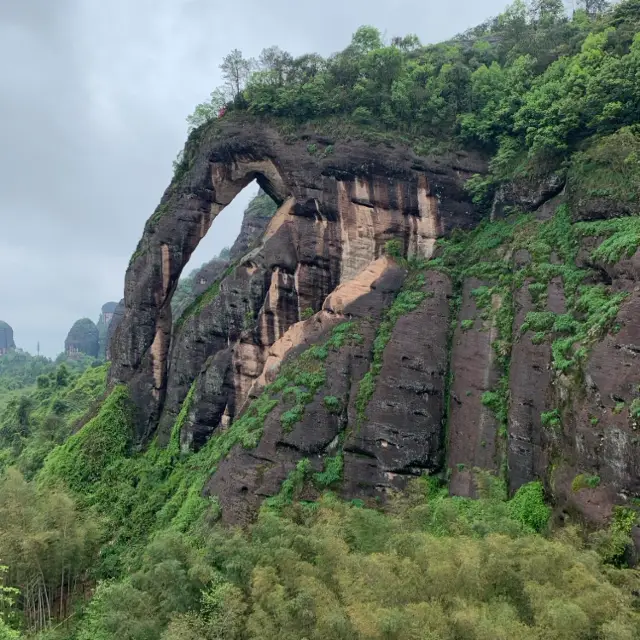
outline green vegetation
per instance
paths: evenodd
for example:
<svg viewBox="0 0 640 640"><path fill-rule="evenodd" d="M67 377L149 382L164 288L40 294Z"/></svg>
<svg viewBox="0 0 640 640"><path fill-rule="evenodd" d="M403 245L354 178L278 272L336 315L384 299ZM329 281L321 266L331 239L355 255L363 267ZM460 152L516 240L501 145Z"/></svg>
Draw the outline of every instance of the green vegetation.
<svg viewBox="0 0 640 640"><path fill-rule="evenodd" d="M611 220L588 223L579 223L575 225L576 233L581 236L605 237L604 241L592 252L591 257L594 261L600 261L604 263L614 263L625 257L631 257L640 245L640 216L632 216L624 218L616 218Z"/></svg>
<svg viewBox="0 0 640 640"><path fill-rule="evenodd" d="M80 596L87 582L89 568L95 565L102 531L100 520L79 511L72 498L57 486L39 485L27 482L17 470L11 469L0 478L0 555L9 567L0 571L0 601L0 638L4 638L2 620L14 623L21 620L29 631L39 631L48 628L54 620L63 619L72 614L76 599ZM8 593L1 580L12 586ZM7 602L7 595L12 598Z"/></svg>
<svg viewBox="0 0 640 640"><path fill-rule="evenodd" d="M541 532L546 529L551 513L551 509L545 504L543 486L538 482L534 482L521 487L513 498L509 503L509 513L512 518L527 527L537 532Z"/></svg>
<svg viewBox="0 0 640 640"><path fill-rule="evenodd" d="M198 276L204 269L210 270L219 264L221 267L226 264L226 260L218 256L208 262L203 264L198 268L193 270L185 277L180 279L172 298L171 303L172 315L175 320L179 320L184 312L194 301L197 296L195 292Z"/></svg>
<svg viewBox="0 0 640 640"><path fill-rule="evenodd" d="M567 189L572 207L578 211L584 208L590 209L596 204L598 208L605 208L627 215L640 212L640 130L635 126L624 126L614 133L595 139L586 150L575 154L568 175ZM611 261L617 261L625 249L624 242L617 248L613 242L602 252L602 256ZM634 231L638 232L637 219ZM636 247L639 242L636 236ZM638 50L634 54L638 58ZM638 42L633 46L638 48Z"/></svg>
<svg viewBox="0 0 640 640"><path fill-rule="evenodd" d="M402 243L397 239L393 239L395 240L390 240L385 243L385 254L397 260L402 260L404 256L403 255L403 250Z"/></svg>
<svg viewBox="0 0 640 640"><path fill-rule="evenodd" d="M526 485L507 503L502 488L485 476L478 483L485 488L479 501L450 497L431 480L416 480L403 495L391 498L387 514L355 504L344 504L328 492L318 503L300 503L295 500L309 476L309 462L303 459L292 472L278 495L264 505L257 521L246 531L231 532L218 524L207 525L195 540L167 533L150 542L140 566L121 582L102 582L78 626L77 638L156 637L171 640L187 638L259 638L263 639L302 638L423 638L427 628L434 638L477 637L608 637L632 637L639 622L635 595L639 579L636 572L606 568L594 553L583 548L578 532L569 527L556 537L546 538L533 532L546 527L547 513L539 502L539 486Z"/></svg>
<svg viewBox="0 0 640 640"><path fill-rule="evenodd" d="M323 402L326 408L332 413L339 414L342 409L342 404L338 398L334 396L324 396Z"/></svg>
<svg viewBox="0 0 640 640"><path fill-rule="evenodd" d="M272 497L265 500L264 508L279 511L292 505L294 501L299 495L310 472L310 463L308 459L301 459L294 469L282 484L279 493Z"/></svg>
<svg viewBox="0 0 640 640"><path fill-rule="evenodd" d="M37 376L50 374L55 368L54 362L44 357L35 357L25 352L19 351L11 351L0 358L0 409L2 404L13 392L36 384Z"/></svg>
<svg viewBox="0 0 640 640"><path fill-rule="evenodd" d="M541 422L543 426L548 427L555 430L560 429L562 425L561 421L561 417L560 413L558 409L553 410L548 412L543 412L540 417Z"/></svg>
<svg viewBox="0 0 640 640"><path fill-rule="evenodd" d="M613 518L608 530L596 532L593 536L592 543L594 547L599 553L602 558L609 564L620 567L625 566L626 562L625 558L629 544L630 534L633 527L637 522L637 513L635 509L616 506L614 510Z"/></svg>
<svg viewBox="0 0 640 640"><path fill-rule="evenodd" d="M220 279L213 283L207 300L198 307L196 291L198 287L198 279L202 273L210 273L217 269L224 273L222 277L229 274L224 269L229 266L230 261L240 256L231 256L231 248L226 247L221 250L219 254L197 268L192 270L187 276L180 279L172 298L171 305L173 318L177 325L184 322L182 315L188 310L195 313L217 295L217 289L213 288ZM250 201L244 213L244 220L255 218L271 218L277 210L277 205L264 191L259 190L258 194ZM250 245L249 249L254 248Z"/></svg>
<svg viewBox="0 0 640 640"><path fill-rule="evenodd" d="M591 475L579 474L574 479L572 483L572 491L577 492L585 488L595 488L599 486L601 480L599 476L595 475Z"/></svg>
<svg viewBox="0 0 640 640"><path fill-rule="evenodd" d="M132 424L132 409L129 404L128 391L125 387L118 387L111 393L102 406L98 415L87 423L79 432L68 438L64 444L56 448L48 457L43 472L40 477L41 481L54 483L56 478L63 480L67 487L80 494L89 494L102 477L103 473L115 462L129 453L133 437Z"/></svg>
<svg viewBox="0 0 640 640"><path fill-rule="evenodd" d="M5 612L13 607L16 596L19 594L19 590L12 587L8 587L4 585L4 575L8 571L8 567L0 564L0 640L19 640L20 634L11 628L8 623Z"/></svg>
<svg viewBox="0 0 640 640"><path fill-rule="evenodd" d="M257 520L240 531L223 526L219 499L205 496L206 483L233 447L255 448L269 416L291 432L314 401L334 414L343 414L345 399L326 394L326 362L332 352L363 340L355 323L344 322L326 340L294 358L232 424L217 431L196 454L180 446L197 390L193 382L165 448L154 441L144 452L135 447L136 417L126 387L113 388L105 400L107 366L53 362L15 352L0 359L0 640L15 640L19 630L38 640L237 640L487 638L637 638L640 625L640 574L624 568L638 509L617 507L609 528L592 532L571 524L554 531L541 482L526 483L508 501L504 479L460 465L477 479L478 500L451 497L437 479L424 476L369 509L361 498L345 503L328 490L339 488L344 472L344 432L325 454L322 471L305 459L293 466L279 493L264 503ZM384 252L409 270L406 283L383 318L374 341L371 367L361 381L355 401L358 424L363 422L396 321L426 300L424 269L438 269L452 276L452 328L490 330L500 378L481 398L498 419L503 470L508 426L510 355L515 340L550 346L556 372L578 381L590 347L616 327L616 316L626 297L575 265L582 239L596 238L590 261L604 265L632 255L640 245L639 206L640 2L624 0L611 9L603 0L588 0L569 18L558 0L515 1L502 15L446 43L423 47L414 35L383 42L378 30L362 26L346 49L326 59L311 54L296 59L276 48L266 50L255 65L236 50L221 65L227 85L190 117L191 137L175 166L174 188L191 167L198 139L218 132L217 109L228 102L228 118L263 117L290 138L309 134L307 152L320 160L352 136L374 144L402 142L423 154L464 146L491 155L490 173L472 178L466 186L475 202L489 210L499 189L538 184L553 174L567 182L566 201L546 223L514 210L438 244L436 257L427 263L408 262L400 240L387 241ZM220 279L196 299L194 274L179 283L173 302L177 328L219 295ZM474 319L459 320L463 286L472 277L484 283L473 291ZM276 207L266 194L258 194L246 215L271 216ZM554 431L561 429L565 406L543 412L540 422ZM557 315L546 308L555 285L564 290L566 312ZM573 491L599 487L599 476L579 474L572 483ZM616 408L636 425L640 420L640 398ZM515 326L515 297L533 305L520 326ZM169 209L174 189L148 222L152 228ZM596 221L598 211L605 211L619 217ZM315 502L300 501L320 491L326 492ZM230 271L230 254L219 256Z"/></svg>
<svg viewBox="0 0 640 640"><path fill-rule="evenodd" d="M82 374L75 373L64 363L56 367L50 363L44 368L37 367L33 373L40 371L48 371L37 376L36 385L24 388L10 396L4 408L0 410L0 471L14 464L26 477L31 478L42 466L47 455L70 435L81 419L103 396L106 384L107 365L87 368ZM26 358L24 368L30 369L33 363ZM16 376L20 381L23 376Z"/></svg>
<svg viewBox="0 0 640 640"><path fill-rule="evenodd" d="M358 341L359 335L354 331L356 323L350 322L340 324L332 332L330 339L324 345L311 347L296 361L285 366L275 385L275 390L281 392L281 396L284 402L290 404L293 399L293 406L281 414L280 419L284 432L290 432L303 418L306 405L312 401L317 393L326 384L326 372L324 364L330 349L338 350L347 342ZM327 397L324 402L327 407Z"/></svg>
<svg viewBox="0 0 640 640"><path fill-rule="evenodd" d="M261 189L259 189L258 193L251 201L248 205L244 213L244 219L263 218L272 218L275 214L277 210L277 204L270 196ZM229 255L225 256L220 256L229 259ZM259 239L254 240L259 242Z"/></svg>
<svg viewBox="0 0 640 640"><path fill-rule="evenodd" d="M339 454L337 455L326 459L324 465L324 471L314 475L314 480L315 484L322 488L330 488L341 481L344 463L343 454Z"/></svg>
<svg viewBox="0 0 640 640"><path fill-rule="evenodd" d="M276 47L264 50L259 60L245 60L237 49L221 65L228 82L213 92L209 102L198 105L188 120L192 129L216 119L219 107L226 102L231 113L242 112L276 118L285 132L293 132L298 124L309 123L337 139L358 136L375 143L405 141L423 153L454 145L477 146L493 154L490 176L476 176L470 185L477 202L489 204L496 187L511 180L533 181L552 172L568 174L570 199L579 207L588 198L602 197L638 209L637 119L638 89L634 81L640 65L640 45L636 35L640 21L635 0L624 0L611 8L606 0L589 0L568 17L560 0L515 1L499 16L447 42L424 47L416 36L396 37L386 43L376 28L361 26L346 49L326 59L314 54L295 58ZM311 141L308 153L317 154L319 145ZM576 155L567 173L567 160Z"/></svg>
<svg viewBox="0 0 640 640"><path fill-rule="evenodd" d="M496 322L500 338L493 344L506 373L508 369L513 317L511 301L515 289L526 284L532 301L538 304L546 301L546 290L552 280L557 279L562 282L566 299L567 313L560 315L542 309L529 312L518 333L533 332L532 340L536 345L551 337L554 367L565 373L578 369L588 354L589 348L613 328L620 306L628 296L624 293L615 293L603 284L584 284L591 272L575 267L579 237L586 236L632 237L625 233L629 227L617 220L572 224L568 206L562 205L550 221L540 223L526 215L516 214L495 222L483 224L472 233L455 235L449 241L441 241L440 256L432 262L432 268L441 269L453 276L459 287L467 277L475 277L496 282L492 287L485 286L473 291L477 306ZM514 272L511 260L513 253L525 248L532 256L531 262ZM553 253L560 259L554 263L549 259ZM494 296L499 305L492 308Z"/></svg>
<svg viewBox="0 0 640 640"><path fill-rule="evenodd" d="M131 447L133 425L130 405L125 388L116 388L102 405L98 414L79 432L51 453L37 481L47 484L62 483L71 490L83 506L94 511L107 520L111 538L103 553L100 574L106 577L119 576L129 563L137 563L147 540L155 533L168 530L188 532L194 530L204 513L214 507L211 501L202 497L202 490L219 463L236 444L252 449L259 443L267 416L281 403L285 408L293 399L294 407L282 413L283 422L291 420L286 426L292 426L302 417L306 403L310 401L325 381L324 363L330 352L359 337L352 321L336 326L325 344L308 349L296 360L284 366L280 374L229 428L216 433L202 449L194 454L180 452L180 433L188 414L195 390L194 383L185 401L172 432L169 447L162 449L155 442L143 453L134 452Z"/></svg>
<svg viewBox="0 0 640 640"><path fill-rule="evenodd" d="M206 290L191 301L177 318L174 324L175 331L178 331L189 318L196 317L209 305L216 299L220 291L220 287L223 280L232 273L236 265L231 263L223 272Z"/></svg>

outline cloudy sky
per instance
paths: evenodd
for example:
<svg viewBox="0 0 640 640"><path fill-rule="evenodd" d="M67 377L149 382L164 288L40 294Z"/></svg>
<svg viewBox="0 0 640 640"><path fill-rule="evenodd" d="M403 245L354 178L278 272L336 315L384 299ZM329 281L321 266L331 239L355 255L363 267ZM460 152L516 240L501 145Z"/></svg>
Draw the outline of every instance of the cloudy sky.
<svg viewBox="0 0 640 640"><path fill-rule="evenodd" d="M221 82L218 66L223 56L236 46L249 58L274 43L296 55L312 51L326 55L346 47L353 32L362 24L374 24L390 37L415 32L425 43L443 40L504 10L507 0L268 0L221 1L215 0L0 0L0 318L12 324L18 346L34 353L39 340L43 354L53 357L60 352L68 329L78 317L97 319L103 302L121 299L125 269L148 216L152 213L171 176L173 161L186 136L185 116ZM215 223L187 269L198 265L234 241L249 194L245 190Z"/></svg>

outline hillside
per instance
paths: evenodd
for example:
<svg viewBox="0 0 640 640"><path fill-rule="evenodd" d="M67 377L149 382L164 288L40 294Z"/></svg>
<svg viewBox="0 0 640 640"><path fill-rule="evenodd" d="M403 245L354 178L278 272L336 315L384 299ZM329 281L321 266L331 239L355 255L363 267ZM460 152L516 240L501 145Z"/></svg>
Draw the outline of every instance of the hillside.
<svg viewBox="0 0 640 640"><path fill-rule="evenodd" d="M640 1L589 2L569 18L557 1L515 2L503 15L443 44L423 46L415 35L384 42L375 28L361 27L345 50L327 59L267 49L257 63L230 53L221 66L229 82L189 117L191 131L169 186L147 224L126 273L124 311L109 345L111 364L69 377L63 368L38 374L37 388L12 399L0 419L0 553L9 603L0 615L0 637L12 638L10 627L29 637L92 639L352 639L640 639L640 363ZM262 190L244 235L219 267L185 284L180 275L217 214L255 179Z"/></svg>

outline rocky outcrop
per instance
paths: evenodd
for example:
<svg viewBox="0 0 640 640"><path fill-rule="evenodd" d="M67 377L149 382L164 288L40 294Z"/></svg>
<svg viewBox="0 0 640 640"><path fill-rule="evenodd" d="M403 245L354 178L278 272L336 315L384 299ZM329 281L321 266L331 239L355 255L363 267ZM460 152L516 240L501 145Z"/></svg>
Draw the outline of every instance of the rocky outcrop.
<svg viewBox="0 0 640 640"><path fill-rule="evenodd" d="M532 175L500 186L495 194L492 213L492 219L500 216L510 209L515 209L532 212L539 211L542 207L565 189L565 176L555 173Z"/></svg>
<svg viewBox="0 0 640 640"><path fill-rule="evenodd" d="M355 322L358 340L350 341L339 349L330 351L323 367L329 373L326 388L307 405L302 419L288 432L283 427L282 416L290 407L286 402L276 408L265 418L263 435L257 448L249 452L238 445L221 464L207 485L206 492L219 498L226 522L245 523L262 499L278 492L282 482L302 458L308 458L316 471L321 471L324 456L339 453L339 437L344 437L348 422L347 413L354 413L360 380L369 368L372 345L376 335L376 327L382 315L403 283L405 271L384 258L376 264L358 274L351 285L362 295L345 297L338 310L334 308L335 301L327 301L327 307L313 317L292 327L273 348L267 381L274 378L285 355L290 359L300 354L309 344L320 343L327 339L332 328L347 318ZM355 441L351 446L350 462L359 457ZM374 466L375 455L371 452L365 456L368 463ZM345 495L360 495L359 491L345 487ZM358 475L360 481L370 481L365 471ZM336 406L324 402L326 396L336 400ZM384 463L381 458L380 478L384 476ZM191 422L186 428L188 433L193 427ZM259 383L254 395L262 389ZM346 449L351 438L347 437Z"/></svg>
<svg viewBox="0 0 640 640"><path fill-rule="evenodd" d="M3 355L16 348L14 340L14 335L12 327L4 321L0 321L0 355Z"/></svg>
<svg viewBox="0 0 640 640"><path fill-rule="evenodd" d="M593 349L584 367L584 384L578 393L565 381L558 394L558 402L571 409L563 413L562 457L552 473L556 494L562 506L570 511L576 511L591 521L602 525L610 515L614 504L629 504L630 499L640 497L640 249L630 258L624 258L616 264L590 263L612 278L612 291L627 294L617 316L615 326ZM597 478L597 486L576 486L575 480L580 476Z"/></svg>
<svg viewBox="0 0 640 640"><path fill-rule="evenodd" d="M382 253L386 241L399 238L405 255L430 256L437 239L455 228L471 228L480 219L463 187L465 180L484 166L477 158L463 154L435 159L417 157L402 146L381 151L355 139L348 143L308 137L292 145L276 129L244 116L214 122L193 134L185 150L185 160L179 177L175 178L149 222L128 270L125 285L125 314L112 343L111 383L129 382L138 411L138 437L144 439L154 433L167 399L167 410L173 415L195 375L216 349L209 340L196 338L203 324L187 319L173 336L170 300L183 267L219 212L253 179L280 207L266 232L263 246L236 268L236 284L220 304L226 305L224 326L207 329L232 342L250 312L257 319L247 343L262 353L308 310L317 311L325 298L340 282L345 282ZM178 371L189 344L200 344L186 366L190 371ZM319 152L309 153L311 142Z"/></svg>
<svg viewBox="0 0 640 640"><path fill-rule="evenodd" d="M550 394L552 378L551 361L551 348L548 342L535 343L533 331L521 332L527 314L535 308L529 290L530 281L525 281L524 285L515 293L515 312L513 329L514 337L509 380L510 397L508 451L507 455L510 485L512 491L540 476L540 472L545 470L547 461L544 454L545 429L542 423L542 415L552 403Z"/></svg>
<svg viewBox="0 0 640 640"><path fill-rule="evenodd" d="M230 264L228 260L214 258L198 270L193 276L193 297L194 299L201 295L214 283L222 276L225 270ZM179 318L181 314L176 316Z"/></svg>
<svg viewBox="0 0 640 640"><path fill-rule="evenodd" d="M477 497L478 469L501 477L511 495L527 482L542 480L558 511L603 523L611 516L613 506L640 497L638 451L640 420L639 254L605 265L592 257L602 238L582 238L560 207L569 203L561 179L551 176L527 191L522 184L503 188L495 208L515 203L534 212L526 219L513 215L479 231L471 241L456 239L436 250L436 241L453 230L473 228L481 218L463 190L464 181L483 165L472 155L420 159L402 147L379 150L359 141L342 143L310 134L295 142L253 119L236 117L199 129L187 145L184 165L149 222L127 274L123 318L111 342L111 383L127 383L137 409L136 436L143 444L156 436L162 445L178 427L182 452L195 451L249 422L258 435L232 447L216 466L205 492L218 497L227 523L246 523L264 497L273 496L303 458L319 473L330 460L340 460L341 479L330 486L344 497L380 502L412 478L426 473L448 478L453 495ZM172 319L170 303L180 272L219 211L254 178L277 206L276 214L244 215L243 234L232 250L232 260L208 274L198 298L178 319ZM596 313L602 294L626 293L617 318L598 324ZM288 376L303 373L313 346L315 378ZM560 367L556 359L577 349L570 366ZM322 488L310 482L304 496L312 500ZM334 342L334 331L348 325L348 337ZM575 303L586 284L594 298Z"/></svg>
<svg viewBox="0 0 640 640"><path fill-rule="evenodd" d="M99 336L99 358L103 360L106 356L108 342L109 328L113 319L119 303L111 301L104 304L101 309L101 313L97 325Z"/></svg>
<svg viewBox="0 0 640 640"><path fill-rule="evenodd" d="M215 283L220 280L230 265L238 261L248 252L257 247L270 221L277 209L277 204L266 194L261 190L249 204L244 213L240 232L233 246L192 272L188 277L180 280L171 303L174 324L179 321L184 312Z"/></svg>
<svg viewBox="0 0 640 640"><path fill-rule="evenodd" d="M84 355L97 358L99 354L99 332L95 323L86 317L75 322L68 334L65 343L65 352L68 357L78 357Z"/></svg>
<svg viewBox="0 0 640 640"><path fill-rule="evenodd" d="M500 377L500 370L496 362L497 358L493 345L498 337L495 317L483 318L472 291L492 283L469 277L462 285L462 298L453 339L450 367L454 374L451 386L448 455L448 464L451 471L450 489L452 494L470 497L476 497L476 486L473 471L475 467L495 472L500 468L499 424L494 412L482 402L483 395L495 387ZM495 298L492 303L495 307L503 302Z"/></svg>
<svg viewBox="0 0 640 640"><path fill-rule="evenodd" d="M349 424L354 425L345 443L345 493L351 497L373 497L393 489L402 489L410 477L441 471L444 460L444 433L446 410L445 388L448 368L447 337L449 329L452 286L449 276L430 270L426 275L423 288L426 298L416 309L399 318L394 327L385 350L375 389L363 415L358 415L357 403L351 402L349 406Z"/></svg>

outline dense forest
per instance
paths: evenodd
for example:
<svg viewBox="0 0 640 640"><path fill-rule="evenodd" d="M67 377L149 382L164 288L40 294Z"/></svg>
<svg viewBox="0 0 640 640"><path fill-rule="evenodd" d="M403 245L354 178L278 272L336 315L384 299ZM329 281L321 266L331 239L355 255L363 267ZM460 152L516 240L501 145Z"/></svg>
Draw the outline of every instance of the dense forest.
<svg viewBox="0 0 640 640"><path fill-rule="evenodd" d="M155 442L143 452L132 446L132 408L124 388L118 387L105 399L108 365L76 367L18 353L0 356L0 640L124 640L361 639L434 640L521 638L640 640L640 571L629 567L629 534L638 514L632 509L617 509L609 527L595 531L575 522L560 528L539 481L522 486L509 500L503 481L485 473L477 473L478 500L449 496L445 478L416 478L405 493L392 497L384 509L339 500L332 490L342 474L342 458L335 456L315 475L303 460L275 496L266 501L252 526L232 532L222 526L217 499L201 497L202 484L235 444L255 445L257 420L272 408L268 395L261 396L249 411L197 453L181 453L179 435L189 405L187 399L166 447ZM312 53L296 59L276 47L265 50L257 62L234 50L222 63L226 83L188 118L192 139L227 105L227 119L239 111L268 119L292 135L300 124L377 143L400 140L425 155L452 148L471 148L491 156L490 173L467 184L476 202L489 210L501 190L561 176L567 180L568 207L614 206L638 215L640 202L640 0L587 0L569 17L561 0L517 0L501 15L442 44L422 45L415 34L386 42L374 27L360 27L346 49L326 59ZM473 263L521 228L497 223L440 243L439 267ZM603 299L595 287L579 292L575 284L575 305L582 304L585 320L553 348L559 368L568 366L570 348L583 333L597 329L618 302ZM617 257L634 252L640 244L639 216L608 220L601 252ZM552 241L572 251L567 207L529 247L549 262ZM179 287L173 302L177 315L193 301L194 271ZM305 481L325 492L319 502L300 499ZM325 348L332 349L351 331L348 323L338 326ZM549 330L538 316L538 332Z"/></svg>
<svg viewBox="0 0 640 640"><path fill-rule="evenodd" d="M552 172L569 173L569 184L576 198L608 198L598 183L608 183L608 172L616 172L615 188L632 207L638 203L640 179L638 117L640 109L640 42L637 37L640 5L636 0L627 0L612 7L605 1L588 0L569 17L561 0L517 0L502 15L442 44L422 46L417 36L396 37L386 44L377 29L363 26L355 33L349 48L326 59L314 54L295 58L276 47L264 50L258 61L244 59L238 49L228 55L221 67L227 83L213 92L209 102L198 105L188 120L192 129L217 116L220 106L283 119L293 131L298 123L313 121L322 129L355 135L349 126L370 139L408 140L420 154L454 146L483 149L492 155L491 175L470 184L478 200L489 203L499 185L516 180L533 181Z"/></svg>

